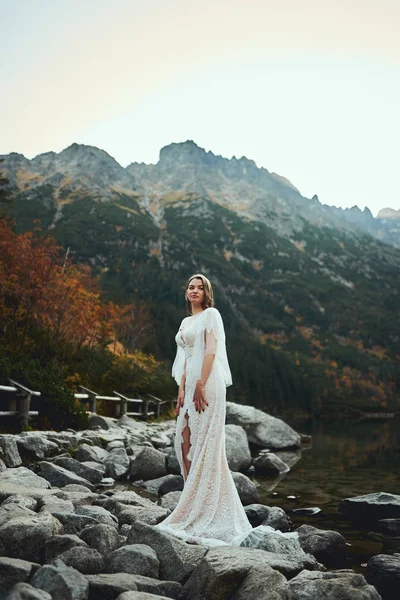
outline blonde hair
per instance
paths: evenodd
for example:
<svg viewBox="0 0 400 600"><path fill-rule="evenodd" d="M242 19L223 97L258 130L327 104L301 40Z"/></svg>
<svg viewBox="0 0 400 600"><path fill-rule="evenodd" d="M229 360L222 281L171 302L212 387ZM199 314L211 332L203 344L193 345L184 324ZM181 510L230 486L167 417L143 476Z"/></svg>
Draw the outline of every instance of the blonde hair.
<svg viewBox="0 0 400 600"><path fill-rule="evenodd" d="M187 307L188 313L192 315L191 303L187 297L186 293L190 283L194 279L199 279L202 281L204 289L204 298L202 304L203 309L209 308L214 306L214 299L212 287L210 280L207 277L200 273L198 273L193 275L188 279L187 284L185 290L185 296Z"/></svg>

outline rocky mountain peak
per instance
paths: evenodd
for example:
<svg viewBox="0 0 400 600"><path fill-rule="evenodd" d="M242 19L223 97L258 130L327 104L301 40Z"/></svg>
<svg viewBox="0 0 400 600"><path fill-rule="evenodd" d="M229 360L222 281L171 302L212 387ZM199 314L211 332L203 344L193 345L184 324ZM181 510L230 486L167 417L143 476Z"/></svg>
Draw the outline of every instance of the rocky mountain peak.
<svg viewBox="0 0 400 600"><path fill-rule="evenodd" d="M400 220L400 210L396 210L388 207L381 209L378 213L377 218L382 219L389 219Z"/></svg>

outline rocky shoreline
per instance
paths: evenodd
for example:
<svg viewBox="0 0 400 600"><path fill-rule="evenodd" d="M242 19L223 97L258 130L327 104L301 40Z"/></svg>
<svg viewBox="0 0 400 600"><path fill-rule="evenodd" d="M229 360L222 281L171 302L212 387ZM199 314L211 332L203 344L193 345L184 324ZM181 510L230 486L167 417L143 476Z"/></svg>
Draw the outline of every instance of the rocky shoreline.
<svg viewBox="0 0 400 600"><path fill-rule="evenodd" d="M318 600L322 598L330 600L394 600L400 593L400 554L373 556L362 575L348 568L346 540L340 533L303 525L295 530L287 514L280 508L260 504L257 487L245 473L280 474L287 472L299 457L299 447L307 440L282 421L253 408L227 403L226 445L228 461L241 499L251 524L258 528L247 537L240 548L224 547L210 548L188 544L154 529L177 504L183 484L173 447L174 421L147 424L124 417L117 422L93 414L89 420L89 429L82 431L40 431L0 435L0 600L139 600L163 598L190 600ZM394 535L400 535L400 497L382 492L360 497L343 499L338 509L353 519L366 518L381 525ZM119 489L115 482L134 484L136 491ZM259 453L252 459L249 445Z"/></svg>

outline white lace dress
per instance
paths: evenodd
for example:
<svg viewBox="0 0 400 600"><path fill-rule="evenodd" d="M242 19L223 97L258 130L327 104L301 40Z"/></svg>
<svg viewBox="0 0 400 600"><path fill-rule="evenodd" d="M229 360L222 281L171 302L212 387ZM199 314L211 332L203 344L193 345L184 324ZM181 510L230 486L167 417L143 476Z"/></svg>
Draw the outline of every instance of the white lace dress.
<svg viewBox="0 0 400 600"><path fill-rule="evenodd" d="M172 372L178 384L185 369L186 379L184 404L177 419L175 448L185 482L178 505L170 515L156 527L181 539L209 546L228 545L239 545L252 529L245 513L228 466L225 450L225 414L226 386L232 384L228 362L226 357L224 328L220 314L215 308L209 308L202 312L184 319L176 337L178 348ZM200 377L202 364L205 355L210 353L215 354L213 366L205 386L205 395L208 405L203 413L196 412L193 399L196 382ZM192 463L187 479L182 456L182 432L186 425L186 414L191 434L191 445L188 458Z"/></svg>

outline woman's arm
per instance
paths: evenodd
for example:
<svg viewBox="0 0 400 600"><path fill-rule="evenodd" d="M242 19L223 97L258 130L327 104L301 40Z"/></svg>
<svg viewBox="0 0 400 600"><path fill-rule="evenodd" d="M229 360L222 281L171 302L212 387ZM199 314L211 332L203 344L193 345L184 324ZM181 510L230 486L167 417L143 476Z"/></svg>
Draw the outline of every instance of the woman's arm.
<svg viewBox="0 0 400 600"><path fill-rule="evenodd" d="M213 329L209 332L205 331L205 353L202 366L201 379L197 381L194 396L194 400L196 411L200 412L204 411L208 403L204 395L204 388L212 369L215 358L216 348L216 341Z"/></svg>
<svg viewBox="0 0 400 600"><path fill-rule="evenodd" d="M176 409L175 408L176 415L179 415L180 409L184 404L185 393L186 375L186 359L185 359L183 375L182 375L180 384L178 392L178 396L177 400Z"/></svg>

